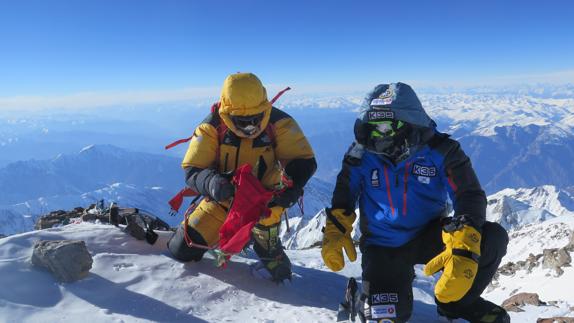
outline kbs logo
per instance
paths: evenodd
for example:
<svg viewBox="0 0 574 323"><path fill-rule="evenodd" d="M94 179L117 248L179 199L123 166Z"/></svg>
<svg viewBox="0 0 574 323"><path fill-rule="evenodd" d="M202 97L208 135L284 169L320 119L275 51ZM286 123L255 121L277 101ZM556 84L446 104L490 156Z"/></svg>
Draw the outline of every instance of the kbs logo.
<svg viewBox="0 0 574 323"><path fill-rule="evenodd" d="M380 294L375 294L371 295L371 302L372 304L393 303L398 303L399 298L397 293L378 293Z"/></svg>
<svg viewBox="0 0 574 323"><path fill-rule="evenodd" d="M389 110L381 110L377 111L371 111L368 113L368 117L369 121L374 121L384 119L394 119L394 112Z"/></svg>
<svg viewBox="0 0 574 323"><path fill-rule="evenodd" d="M434 177L437 175L437 171L436 167L432 166L424 166L416 164L414 164L413 167L412 173L415 175L423 176L428 177Z"/></svg>

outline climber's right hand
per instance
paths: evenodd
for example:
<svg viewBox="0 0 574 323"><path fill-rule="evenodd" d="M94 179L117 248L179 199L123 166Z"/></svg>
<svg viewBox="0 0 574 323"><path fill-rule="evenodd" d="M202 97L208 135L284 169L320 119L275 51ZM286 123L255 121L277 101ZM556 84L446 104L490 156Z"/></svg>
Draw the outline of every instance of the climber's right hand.
<svg viewBox="0 0 574 323"><path fill-rule="evenodd" d="M323 230L324 234L322 242L322 248L321 252L323 260L327 267L333 271L339 271L344 267L343 248L351 262L355 261L357 257L355 246L351 237L351 233L356 216L353 212L347 212L343 209L332 209L326 208L325 212L327 216L326 225Z"/></svg>

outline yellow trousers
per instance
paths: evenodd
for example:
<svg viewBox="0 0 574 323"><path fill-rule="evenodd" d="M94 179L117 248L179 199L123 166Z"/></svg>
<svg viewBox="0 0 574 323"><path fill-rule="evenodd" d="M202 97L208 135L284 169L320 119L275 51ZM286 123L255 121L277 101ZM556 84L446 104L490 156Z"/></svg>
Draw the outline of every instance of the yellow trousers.
<svg viewBox="0 0 574 323"><path fill-rule="evenodd" d="M227 215L227 212L225 208L228 205L221 205L213 201L204 199L192 213L189 217L188 224L199 233L200 233L209 246L215 245L219 239L219 231L225 220ZM270 226L280 222L284 209L280 207L275 207L271 208L271 215L268 217L260 220L259 223L265 226Z"/></svg>

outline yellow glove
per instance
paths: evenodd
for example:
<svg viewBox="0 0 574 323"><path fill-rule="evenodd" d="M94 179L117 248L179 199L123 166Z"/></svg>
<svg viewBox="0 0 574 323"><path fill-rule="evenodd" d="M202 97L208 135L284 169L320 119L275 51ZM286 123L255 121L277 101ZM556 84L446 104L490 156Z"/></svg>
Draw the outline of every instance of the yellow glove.
<svg viewBox="0 0 574 323"><path fill-rule="evenodd" d="M270 226L280 222L282 214L283 214L284 208L279 206L270 207L271 213L268 217L261 219L258 223L263 225L266 226Z"/></svg>
<svg viewBox="0 0 574 323"><path fill-rule="evenodd" d="M435 295L438 300L443 303L448 303L460 300L469 290L472 285L477 272L480 253L481 234L474 228L468 225L463 225L457 230L449 232L443 230L442 235L442 239L445 245L445 250L427 263L424 269L425 275L432 275L442 269L443 272L435 287Z"/></svg>
<svg viewBox="0 0 574 323"><path fill-rule="evenodd" d="M353 213L346 215L344 209L326 209L325 211L327 215L326 225L324 231L321 254L325 264L333 271L340 271L344 266L344 261L342 249L344 249L348 257L351 262L355 261L357 257L356 251L351 236L352 226L357 216Z"/></svg>

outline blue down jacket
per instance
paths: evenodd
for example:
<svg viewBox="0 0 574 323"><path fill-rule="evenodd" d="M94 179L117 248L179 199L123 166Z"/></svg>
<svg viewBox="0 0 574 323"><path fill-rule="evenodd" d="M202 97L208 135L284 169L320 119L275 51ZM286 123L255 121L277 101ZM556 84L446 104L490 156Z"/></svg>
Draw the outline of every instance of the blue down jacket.
<svg viewBox="0 0 574 323"><path fill-rule="evenodd" d="M462 150L458 142L441 133L435 132L434 136L403 161L395 165L382 156L365 151L361 158L345 157L342 169L338 176L332 202L332 208L342 208L350 211L355 209L357 202L360 210L360 227L362 235L362 242L366 244L390 247L399 247L413 239L429 222L446 215L448 198L452 201L455 216L465 215L479 230L485 221L486 197L473 170L469 159Z"/></svg>

